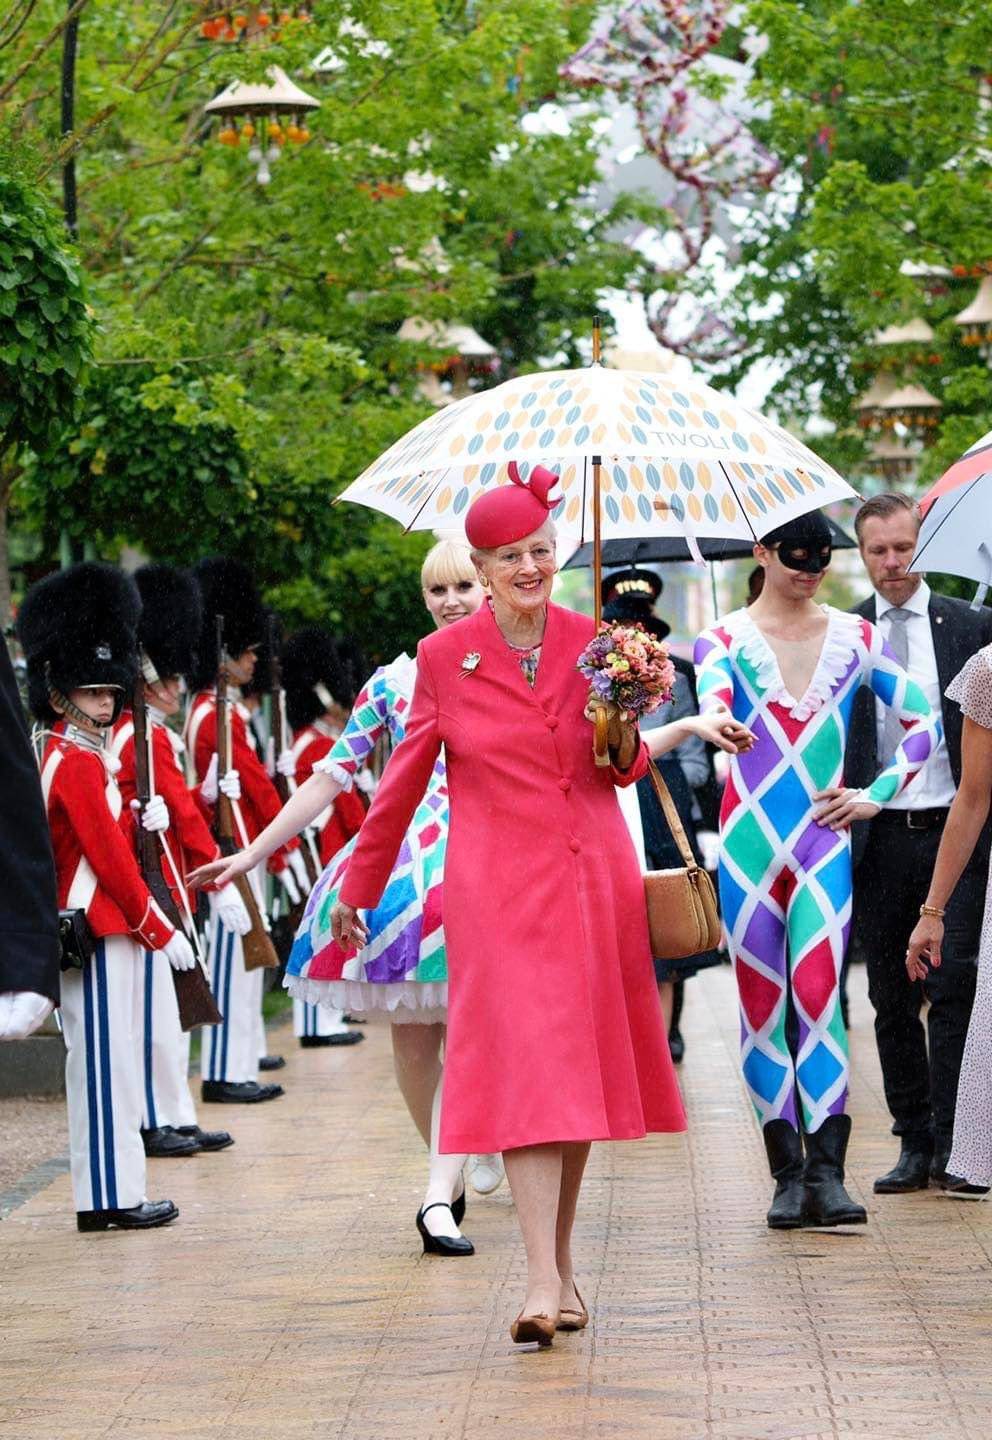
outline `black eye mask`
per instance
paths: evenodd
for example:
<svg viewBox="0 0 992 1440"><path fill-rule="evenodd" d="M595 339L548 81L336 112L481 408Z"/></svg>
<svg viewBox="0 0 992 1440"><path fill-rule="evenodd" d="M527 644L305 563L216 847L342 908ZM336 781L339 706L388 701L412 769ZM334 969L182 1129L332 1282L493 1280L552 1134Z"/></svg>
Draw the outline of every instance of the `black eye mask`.
<svg viewBox="0 0 992 1440"><path fill-rule="evenodd" d="M832 533L825 518L819 511L811 511L788 522L763 536L760 543L776 550L782 564L792 570L810 574L821 574L830 564L832 553Z"/></svg>
<svg viewBox="0 0 992 1440"><path fill-rule="evenodd" d="M818 547L792 542L779 544L777 554L782 564L789 569L810 574L821 574L829 567L832 556L831 546Z"/></svg>

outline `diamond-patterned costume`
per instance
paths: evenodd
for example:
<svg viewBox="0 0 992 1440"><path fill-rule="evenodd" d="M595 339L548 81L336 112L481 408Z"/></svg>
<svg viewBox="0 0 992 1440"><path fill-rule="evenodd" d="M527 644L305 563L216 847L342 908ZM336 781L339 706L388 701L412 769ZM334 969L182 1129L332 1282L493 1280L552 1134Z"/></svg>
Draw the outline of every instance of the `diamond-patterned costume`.
<svg viewBox="0 0 992 1440"><path fill-rule="evenodd" d="M444 1021L447 1001L447 965L441 917L441 888L448 823L448 796L443 759L439 759L408 831L380 903L364 917L369 928L368 943L357 953L344 951L332 938L330 916L355 845L354 839L335 854L311 891L287 966L286 986L296 998L350 1012L386 1011L394 1022L407 1020ZM380 737L387 732L394 746L403 739L416 677L416 662L405 654L374 673L358 696L347 725L328 755L313 766L349 788Z"/></svg>
<svg viewBox="0 0 992 1440"><path fill-rule="evenodd" d="M820 658L806 694L797 701L785 688L775 654L747 610L735 611L697 639L695 653L701 710L724 703L757 737L753 750L732 758L721 810L720 899L740 996L743 1075L762 1125L781 1117L798 1129L801 1104L803 1129L815 1132L829 1115L844 1112L848 1081L847 1039L839 1004L838 982L851 919L851 855L849 830L835 832L813 820L814 793L842 783L842 761L854 697L862 683L898 712L906 733L891 762L864 795L883 806L902 790L925 763L940 737L940 723L918 685L901 669L877 630L862 618L826 607L828 622ZM790 995L796 1015L787 1035Z"/></svg>

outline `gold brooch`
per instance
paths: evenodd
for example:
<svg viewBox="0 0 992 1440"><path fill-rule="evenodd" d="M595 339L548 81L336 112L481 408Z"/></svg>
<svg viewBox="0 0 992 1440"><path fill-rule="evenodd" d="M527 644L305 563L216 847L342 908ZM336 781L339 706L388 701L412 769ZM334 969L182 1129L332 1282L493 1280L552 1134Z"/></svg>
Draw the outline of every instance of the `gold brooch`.
<svg viewBox="0 0 992 1440"><path fill-rule="evenodd" d="M477 668L481 661L481 653L472 651L463 656L461 672L463 676L472 674Z"/></svg>

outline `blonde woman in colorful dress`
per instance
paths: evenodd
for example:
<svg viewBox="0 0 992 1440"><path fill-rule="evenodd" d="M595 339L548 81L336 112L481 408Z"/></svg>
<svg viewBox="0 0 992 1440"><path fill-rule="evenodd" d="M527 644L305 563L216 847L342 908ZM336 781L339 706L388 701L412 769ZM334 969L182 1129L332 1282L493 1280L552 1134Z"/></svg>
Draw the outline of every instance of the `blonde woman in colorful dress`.
<svg viewBox="0 0 992 1440"><path fill-rule="evenodd" d="M945 823L930 888L909 943L906 962L911 981L926 979L928 966L940 967L944 909L966 867L988 817L992 798L992 646L987 646L971 657L947 690L947 697L959 703L964 716L961 781ZM987 893L979 955L977 987L959 1076L952 1149L942 1186L949 1193L965 1198L982 1198L992 1186L992 882Z"/></svg>
<svg viewBox="0 0 992 1440"><path fill-rule="evenodd" d="M286 985L295 998L390 1023L396 1077L408 1110L430 1151L427 1190L416 1220L425 1252L450 1257L473 1254L473 1247L458 1229L465 1208L463 1170L467 1155L438 1154L442 1072L448 993L446 952L441 913L441 886L448 825L448 796L443 756L437 762L406 835L381 902L369 915L370 940L360 954L334 943L329 920L355 841L336 853L311 892L287 967ZM381 736L395 746L403 739L417 674L416 661L404 653L374 673L357 697L350 719L334 747L251 846L230 861L224 873L243 874L328 807L342 790L350 789ZM426 555L421 574L424 601L438 630L476 612L484 596L466 543L444 538ZM206 866L196 878L207 881L218 867Z"/></svg>

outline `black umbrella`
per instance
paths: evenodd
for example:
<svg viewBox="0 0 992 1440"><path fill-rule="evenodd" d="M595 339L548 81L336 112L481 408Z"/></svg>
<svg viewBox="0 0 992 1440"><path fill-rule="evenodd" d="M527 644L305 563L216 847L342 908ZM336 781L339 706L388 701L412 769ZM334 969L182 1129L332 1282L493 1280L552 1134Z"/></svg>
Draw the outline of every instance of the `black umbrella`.
<svg viewBox="0 0 992 1440"><path fill-rule="evenodd" d="M605 541L602 545L602 562L604 569L642 564L656 564L688 561L694 558L684 537L658 537L638 539L619 538ZM704 561L715 561L748 558L753 554L753 543L740 539L713 539L699 538L697 542ZM834 550L856 548L857 542L827 515ZM582 568L592 566L593 544L580 546L564 565L563 569Z"/></svg>

